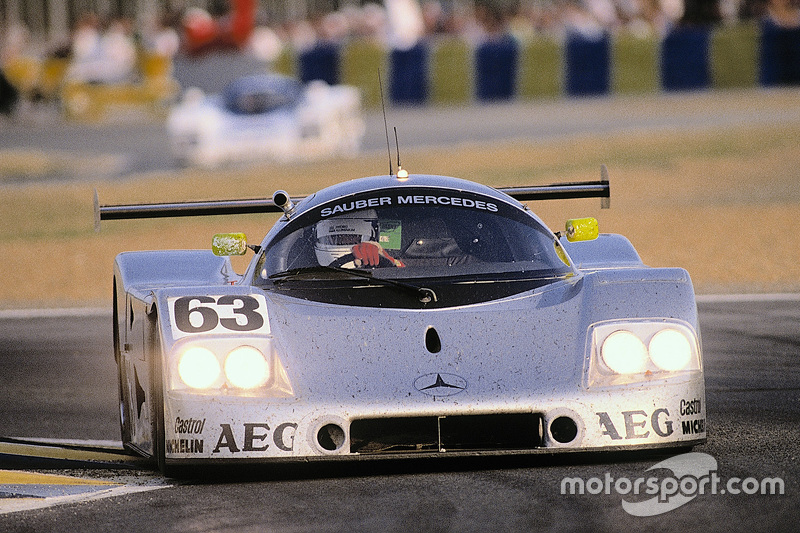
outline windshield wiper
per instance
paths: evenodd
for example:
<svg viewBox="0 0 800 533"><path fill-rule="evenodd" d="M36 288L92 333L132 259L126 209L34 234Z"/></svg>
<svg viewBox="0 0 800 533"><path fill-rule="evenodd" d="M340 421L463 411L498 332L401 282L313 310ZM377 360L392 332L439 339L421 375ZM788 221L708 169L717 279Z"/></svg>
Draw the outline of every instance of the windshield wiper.
<svg viewBox="0 0 800 533"><path fill-rule="evenodd" d="M307 274L311 274L323 272L338 272L342 271L350 273L349 270L341 268L318 265L317 266L301 267L292 268L284 271L269 275L268 279L278 282L283 281L296 276L302 276Z"/></svg>
<svg viewBox="0 0 800 533"><path fill-rule="evenodd" d="M421 287L411 284L390 279L376 277L369 271L332 266L318 265L319 266L296 268L270 275L268 279L278 282L284 281L297 275L318 272L333 272L342 273L361 278L370 280L386 286L391 286L416 295L421 303L425 304L438 301L437 295L432 289Z"/></svg>

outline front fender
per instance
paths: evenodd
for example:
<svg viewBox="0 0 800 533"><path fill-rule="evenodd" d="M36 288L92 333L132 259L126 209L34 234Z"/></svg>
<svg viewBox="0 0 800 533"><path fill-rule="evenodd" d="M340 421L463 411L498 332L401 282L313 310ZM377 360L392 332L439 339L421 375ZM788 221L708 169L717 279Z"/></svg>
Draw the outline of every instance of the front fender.
<svg viewBox="0 0 800 533"><path fill-rule="evenodd" d="M589 270L605 268L640 268L644 266L636 250L626 237L616 234L600 234L597 239L585 241L570 242L564 237L560 241L575 266L582 270Z"/></svg>
<svg viewBox="0 0 800 533"><path fill-rule="evenodd" d="M166 287L190 287L204 285L229 285L239 280L232 267L229 258L215 256L212 252L205 250L169 250L165 251L142 251L120 253L115 260L115 277L120 288L126 293L138 293L140 298L156 289Z"/></svg>

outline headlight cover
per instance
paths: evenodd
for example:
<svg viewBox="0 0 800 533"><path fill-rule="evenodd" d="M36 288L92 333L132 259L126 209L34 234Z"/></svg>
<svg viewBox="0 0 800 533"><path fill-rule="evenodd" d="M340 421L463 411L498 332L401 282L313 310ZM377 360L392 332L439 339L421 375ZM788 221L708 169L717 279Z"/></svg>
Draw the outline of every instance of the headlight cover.
<svg viewBox="0 0 800 533"><path fill-rule="evenodd" d="M180 340L175 343L167 357L167 381L171 390L201 394L251 396L293 396L293 390L284 367L277 356L272 338L268 336L241 338L205 336L191 336Z"/></svg>
<svg viewBox="0 0 800 533"><path fill-rule="evenodd" d="M602 386L624 385L680 377L687 377L701 370L701 360L699 339L693 328L687 323L677 320L654 320L636 321L607 321L592 325L589 332L588 361L585 384L587 388Z"/></svg>

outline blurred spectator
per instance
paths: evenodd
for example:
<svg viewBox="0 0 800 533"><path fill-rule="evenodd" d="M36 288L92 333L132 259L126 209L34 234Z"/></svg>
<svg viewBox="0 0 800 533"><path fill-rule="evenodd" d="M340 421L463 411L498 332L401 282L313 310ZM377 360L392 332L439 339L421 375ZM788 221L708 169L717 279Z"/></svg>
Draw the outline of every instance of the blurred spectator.
<svg viewBox="0 0 800 533"><path fill-rule="evenodd" d="M737 22L742 3L742 0L719 0L719 12L722 19L725 24L730 25Z"/></svg>
<svg viewBox="0 0 800 533"><path fill-rule="evenodd" d="M297 51L301 53L312 48L316 41L316 33L314 28L310 21L306 20L299 20L297 21L293 21L288 24L288 34L292 47Z"/></svg>
<svg viewBox="0 0 800 533"><path fill-rule="evenodd" d="M742 0L738 13L738 17L743 20L747 20L760 18L766 10L766 0Z"/></svg>
<svg viewBox="0 0 800 533"><path fill-rule="evenodd" d="M789 28L796 27L800 24L800 13L800 0L743 0L739 10L739 17L742 19L767 19L776 26Z"/></svg>
<svg viewBox="0 0 800 533"><path fill-rule="evenodd" d="M30 34L27 28L23 24L17 23L12 23L6 28L4 28L3 39L0 50L0 65L5 65L10 61L27 54L30 43Z"/></svg>
<svg viewBox="0 0 800 533"><path fill-rule="evenodd" d="M510 6L486 0L482 0L476 3L476 17L484 33L483 39L478 45L475 52L476 90L476 97L483 102L511 99L516 92L516 86L517 66L519 54L519 44L511 34L509 28L509 20L514 11Z"/></svg>
<svg viewBox="0 0 800 533"><path fill-rule="evenodd" d="M96 60L100 54L100 24L99 19L95 13L86 13L81 15L72 36L71 56L73 64L73 76L82 77L81 71L87 64Z"/></svg>
<svg viewBox="0 0 800 533"><path fill-rule="evenodd" d="M492 0L478 0L475 4L475 16L487 39L498 38L506 35L509 31L509 21L515 10L509 2L496 1Z"/></svg>
<svg viewBox="0 0 800 533"><path fill-rule="evenodd" d="M231 0L228 12L216 2L214 6L214 13L198 8L190 8L185 15L183 21L184 46L187 53L194 55L201 54L212 50L227 49L243 49L248 43L254 27L257 4L256 0Z"/></svg>
<svg viewBox="0 0 800 533"><path fill-rule="evenodd" d="M350 40L373 39L393 50L409 50L428 36L455 35L476 48L488 40L512 38L518 44L542 36L558 39L569 33L596 39L622 30L641 37L665 36L678 25L699 27L717 24L721 20L731 24L742 18L758 18L781 28L800 28L800 0L368 0L350 1L318 0L306 3L310 18L284 21L281 26L270 26L264 19L257 21L260 0L207 0L203 2L171 2L167 5L207 5L209 10L191 8L182 13L169 12L151 28L140 28L144 51L171 58L181 47L192 56L211 50L241 50L263 62L274 62L288 45L299 55L322 44L339 48ZM72 39L70 77L103 84L130 78L136 60L130 26L127 21L116 21L104 31L96 14L87 14L80 18ZM8 53L18 48L24 32L18 28L6 28L2 35L4 62ZM301 9L285 9L280 13L301 13ZM16 79L6 70L6 77L16 85ZM342 6L333 12L331 6Z"/></svg>
<svg viewBox="0 0 800 533"><path fill-rule="evenodd" d="M607 29L613 29L618 26L620 21L615 3L611 0L585 0L586 8L597 21Z"/></svg>
<svg viewBox="0 0 800 533"><path fill-rule="evenodd" d="M685 0L658 0L658 8L663 14L667 21L672 22L677 22L684 16L685 10ZM710 3L715 0L698 0L696 1ZM695 0L688 0L693 1Z"/></svg>
<svg viewBox="0 0 800 533"><path fill-rule="evenodd" d="M9 81L3 72L3 68L0 68L0 114L8 116L12 115L19 100L19 92Z"/></svg>
<svg viewBox="0 0 800 533"><path fill-rule="evenodd" d="M101 53L105 64L105 82L112 83L130 81L135 72L137 59L137 51L133 36L131 20L121 18L111 22L108 28L101 37L100 42Z"/></svg>
<svg viewBox="0 0 800 533"><path fill-rule="evenodd" d="M423 36L425 32L425 25L423 16L423 12L417 0L384 0L384 4L386 9L389 27L388 43L392 49L408 50L415 46Z"/></svg>
<svg viewBox="0 0 800 533"><path fill-rule="evenodd" d="M177 29L180 23L180 14L173 11L166 11L157 21L156 25L148 34L145 40L146 48L151 52L163 57L174 57L180 49L180 35Z"/></svg>
<svg viewBox="0 0 800 533"><path fill-rule="evenodd" d="M254 29L247 49L255 58L266 63L273 63L279 58L284 46L277 32L265 24L259 24Z"/></svg>
<svg viewBox="0 0 800 533"><path fill-rule="evenodd" d="M649 0L649 2L645 1L646 18L655 31L657 35L664 37L676 23L680 20L684 13L684 7L683 0Z"/></svg>
<svg viewBox="0 0 800 533"><path fill-rule="evenodd" d="M385 7L372 3L368 3L359 9L351 8L347 9L346 12L350 21L350 35L355 38L383 40L387 30L387 17Z"/></svg>
<svg viewBox="0 0 800 533"><path fill-rule="evenodd" d="M67 75L69 80L91 83L119 83L131 80L135 73L136 68L137 54L132 35L130 21L122 19L112 21L106 30L101 32L99 19L93 14L87 14L81 17L73 37L71 60Z"/></svg>
<svg viewBox="0 0 800 533"><path fill-rule="evenodd" d="M566 0L563 4L562 18L564 29L567 34L573 33L590 40L598 40L602 38L605 32L605 27L581 0Z"/></svg>
<svg viewBox="0 0 800 533"><path fill-rule="evenodd" d="M440 1L436 0L426 0L421 7L425 33L429 35L434 34L445 33L447 32L446 21L446 13Z"/></svg>
<svg viewBox="0 0 800 533"><path fill-rule="evenodd" d="M390 79L389 96L393 102L405 104L423 104L427 100L429 84L427 64L428 64L429 49L424 39L426 32L423 11L417 0L385 0L390 32L386 39L390 49L389 60Z"/></svg>
<svg viewBox="0 0 800 533"><path fill-rule="evenodd" d="M768 0L766 7L766 15L776 26L784 28L796 28L800 27L800 3L796 0Z"/></svg>
<svg viewBox="0 0 800 533"><path fill-rule="evenodd" d="M681 25L698 26L709 26L720 22L721 16L718 0L684 0L684 13L680 20Z"/></svg>
<svg viewBox="0 0 800 533"><path fill-rule="evenodd" d="M800 85L800 7L796 0L768 0L762 18L762 33L760 42L761 58L759 77L761 84L766 86L787 85Z"/></svg>
<svg viewBox="0 0 800 533"><path fill-rule="evenodd" d="M34 88L37 76L38 61L31 55L29 33L26 26L19 23L13 23L5 29L0 50L0 113L7 115L12 114L18 101Z"/></svg>
<svg viewBox="0 0 800 533"><path fill-rule="evenodd" d="M627 32L637 37L644 38L654 35L661 35L663 26L663 16L659 7L657 0L619 0L618 5L621 27Z"/></svg>
<svg viewBox="0 0 800 533"><path fill-rule="evenodd" d="M347 30L347 23L339 14L316 12L311 17L311 29L313 33L304 36L308 41L304 43L298 42L298 76L302 82L306 83L316 80L321 80L330 85L337 85L340 80L340 48Z"/></svg>
<svg viewBox="0 0 800 533"><path fill-rule="evenodd" d="M524 38L528 38L533 35L540 34L548 35L552 37L557 37L561 32L561 5L554 0L549 0L544 2L539 2L525 3L521 8L519 12L512 22L513 33Z"/></svg>

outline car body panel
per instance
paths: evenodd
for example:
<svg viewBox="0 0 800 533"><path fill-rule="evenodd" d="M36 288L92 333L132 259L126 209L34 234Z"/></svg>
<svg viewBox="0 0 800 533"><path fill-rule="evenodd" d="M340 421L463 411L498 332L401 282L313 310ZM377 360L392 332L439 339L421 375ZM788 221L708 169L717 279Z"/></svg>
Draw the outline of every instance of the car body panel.
<svg viewBox="0 0 800 533"><path fill-rule="evenodd" d="M645 267L630 242L622 236L604 234L592 242L558 241L568 253L564 275L509 295L458 305L383 307L320 301L260 280L259 273L274 241L289 236L292 225L318 219L325 210L361 198L392 196L423 184L447 198L464 198L473 193L541 223L525 205L497 191L479 185L440 176L411 176L411 185L385 175L339 184L306 198L270 230L243 276L233 273L228 260L203 251L130 252L119 255L115 264L115 343L121 374L123 436L130 435L126 447L159 458L162 467L210 462L251 462L451 453L545 453L691 446L705 440L705 401L699 326L692 282L685 269ZM621 377L599 366L599 343L610 330L628 329L646 340L662 328L685 333L695 364L673 371L649 370ZM193 389L178 378L180 354L193 345L226 351L239 344L254 347L267 355L271 379L259 389L241 391L229 386ZM347 291L379 294L379 289L354 283Z"/></svg>
<svg viewBox="0 0 800 533"><path fill-rule="evenodd" d="M235 80L219 95L205 95L197 89L188 88L182 101L171 109L166 123L174 155L181 161L190 165L211 168L227 163L268 159L280 161L312 160L337 156L352 156L358 151L365 129L360 94L357 88L344 85L330 86L318 80L302 86L299 82L273 74L249 76Z"/></svg>

